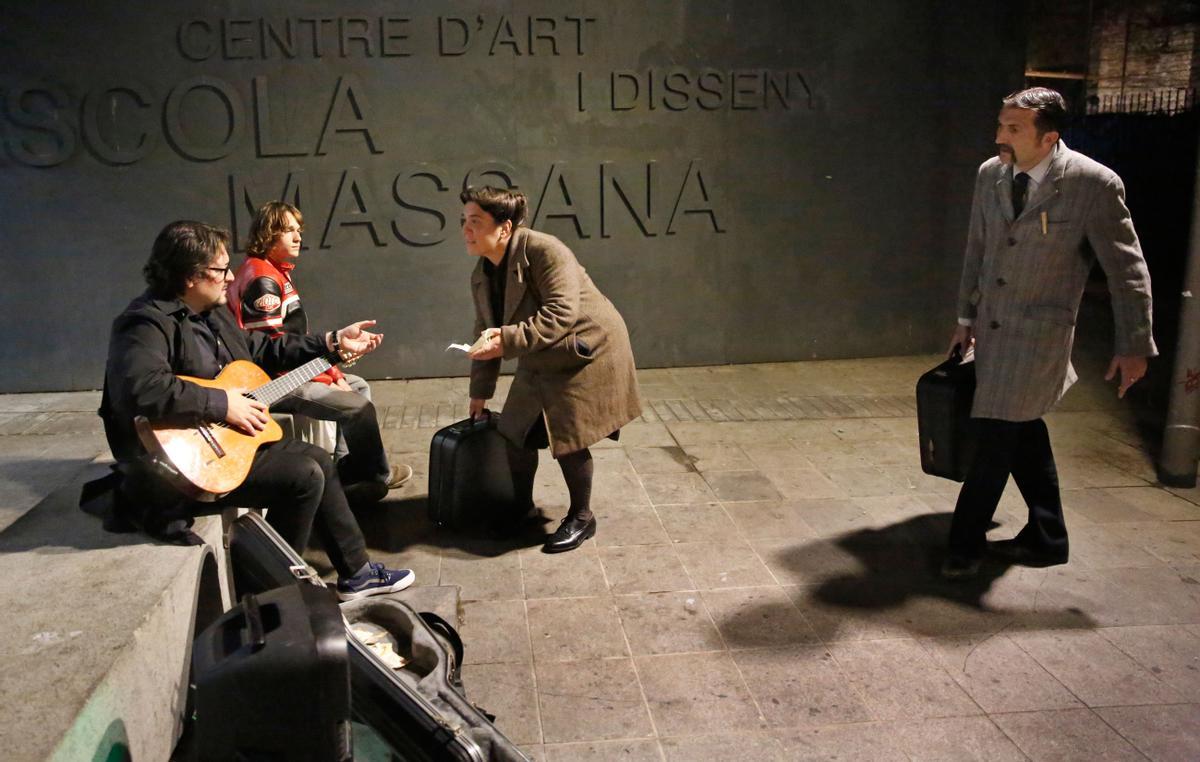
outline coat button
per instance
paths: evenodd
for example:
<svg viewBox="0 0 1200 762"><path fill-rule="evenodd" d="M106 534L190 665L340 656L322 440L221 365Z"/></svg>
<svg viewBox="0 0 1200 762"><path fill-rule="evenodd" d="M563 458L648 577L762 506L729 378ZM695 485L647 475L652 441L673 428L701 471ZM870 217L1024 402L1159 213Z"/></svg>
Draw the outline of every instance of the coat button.
<svg viewBox="0 0 1200 762"><path fill-rule="evenodd" d="M1007 282L1003 277L1000 277L996 279L996 284L999 286L1004 286L1008 283Z"/></svg>
<svg viewBox="0 0 1200 762"><path fill-rule="evenodd" d="M1010 247L1013 246L1017 245L1017 239L1013 237L1007 238L1007 242Z"/></svg>
<svg viewBox="0 0 1200 762"><path fill-rule="evenodd" d="M990 324L990 328L994 329L998 329L1002 325L997 321L993 320Z"/></svg>

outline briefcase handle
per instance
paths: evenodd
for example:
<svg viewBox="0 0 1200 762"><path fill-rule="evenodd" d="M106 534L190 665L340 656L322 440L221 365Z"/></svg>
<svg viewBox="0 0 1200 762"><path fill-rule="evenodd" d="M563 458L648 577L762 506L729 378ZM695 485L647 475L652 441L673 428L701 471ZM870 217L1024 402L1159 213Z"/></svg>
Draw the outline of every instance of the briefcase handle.
<svg viewBox="0 0 1200 762"><path fill-rule="evenodd" d="M966 353L963 352L961 343L956 343L952 348L948 359L954 361L956 365L974 361L974 347L970 348Z"/></svg>
<svg viewBox="0 0 1200 762"><path fill-rule="evenodd" d="M500 415L488 409L484 408L482 417L472 420L471 427L475 430L486 429L494 426Z"/></svg>

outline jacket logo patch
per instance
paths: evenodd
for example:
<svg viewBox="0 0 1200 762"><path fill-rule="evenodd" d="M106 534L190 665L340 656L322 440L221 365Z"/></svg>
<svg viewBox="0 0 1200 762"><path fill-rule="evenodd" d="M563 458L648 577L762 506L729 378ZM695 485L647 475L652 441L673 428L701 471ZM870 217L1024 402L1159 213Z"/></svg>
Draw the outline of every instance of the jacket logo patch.
<svg viewBox="0 0 1200 762"><path fill-rule="evenodd" d="M281 300L279 296L272 294L266 294L254 300L253 305L259 312L272 312L278 310L281 304Z"/></svg>

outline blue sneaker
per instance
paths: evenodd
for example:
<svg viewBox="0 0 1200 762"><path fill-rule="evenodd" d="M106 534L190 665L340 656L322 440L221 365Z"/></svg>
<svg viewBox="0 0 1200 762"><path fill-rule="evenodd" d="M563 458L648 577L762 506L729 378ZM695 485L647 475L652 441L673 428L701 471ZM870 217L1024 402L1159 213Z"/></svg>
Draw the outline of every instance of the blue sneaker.
<svg viewBox="0 0 1200 762"><path fill-rule="evenodd" d="M369 571L363 574L348 578L339 579L336 586L337 594L341 601L348 601L374 595L397 592L410 586L415 580L415 575L410 569L386 569L382 563L369 562Z"/></svg>

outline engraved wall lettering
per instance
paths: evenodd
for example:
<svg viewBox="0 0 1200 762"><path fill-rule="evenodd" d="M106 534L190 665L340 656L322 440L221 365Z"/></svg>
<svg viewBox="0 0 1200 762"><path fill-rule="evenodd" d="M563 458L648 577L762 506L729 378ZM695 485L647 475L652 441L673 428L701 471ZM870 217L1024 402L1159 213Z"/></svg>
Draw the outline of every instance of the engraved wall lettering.
<svg viewBox="0 0 1200 762"><path fill-rule="evenodd" d="M673 111L680 111L687 110L689 104L692 82L691 74L685 70L672 70L665 75L663 85L665 93L663 97L663 106L667 109Z"/></svg>
<svg viewBox="0 0 1200 762"><path fill-rule="evenodd" d="M371 24L369 19L361 17L343 17L338 19L339 33L339 53L342 58L348 57L352 42L360 43L362 52L368 57L374 57L373 41L369 33Z"/></svg>
<svg viewBox="0 0 1200 762"><path fill-rule="evenodd" d="M56 84L19 84L8 91L4 100L6 116L11 126L6 131L6 143L10 157L19 163L34 167L54 167L66 161L76 149L76 132L66 118L71 105L64 89Z"/></svg>
<svg viewBox="0 0 1200 762"><path fill-rule="evenodd" d="M213 25L204 19L193 19L181 23L177 30L176 43L181 55L187 60L199 62L207 60L213 56L217 49Z"/></svg>
<svg viewBox="0 0 1200 762"><path fill-rule="evenodd" d="M763 73L759 71L737 71L731 73L730 100L732 110L753 110L762 106L764 93L761 88L763 81Z"/></svg>
<svg viewBox="0 0 1200 762"><path fill-rule="evenodd" d="M542 45L543 51L548 47L550 56L559 56L558 39L556 34L557 22L555 18L549 17L532 17L528 18L529 34L529 55L538 55L538 43L545 42L548 46Z"/></svg>
<svg viewBox="0 0 1200 762"><path fill-rule="evenodd" d="M656 161L645 162L643 179L633 180L630 173L621 175L613 162L603 162L600 167L601 194L600 199L600 238L610 238L611 217L616 214L619 206L624 207L643 236L652 238L658 234L651 229L654 222L654 206L653 195L655 187L655 173Z"/></svg>
<svg viewBox="0 0 1200 762"><path fill-rule="evenodd" d="M815 110L814 96L802 72L795 70L747 69L717 70L709 67L695 72L678 66L667 69L647 69L639 71L620 69L609 72L607 85L607 103L612 111L654 110L661 108L675 112L697 109L703 111L731 110L736 111L754 111L777 110L796 112ZM587 86L580 71L576 76L577 110L584 111Z"/></svg>
<svg viewBox="0 0 1200 762"><path fill-rule="evenodd" d="M273 125L271 114L271 101L267 76L255 76L252 83L255 117L255 133L256 149L258 157L302 156L306 154L306 149L294 142L290 144L276 136L278 132L283 131L290 135L292 131L287 126L279 127Z"/></svg>
<svg viewBox="0 0 1200 762"><path fill-rule="evenodd" d="M439 16L437 21L438 35L438 47L439 55L449 57L460 56L466 53L472 43L472 29L465 19L457 17L443 17Z"/></svg>
<svg viewBox="0 0 1200 762"><path fill-rule="evenodd" d="M327 26L331 26L335 23L336 19L331 17L302 17L297 20L299 24L307 26L312 44L311 51L312 57L316 59L322 58L323 54L323 45L324 33Z"/></svg>
<svg viewBox="0 0 1200 762"><path fill-rule="evenodd" d="M407 57L413 55L408 48L410 18L383 17L380 24L380 49L382 57Z"/></svg>
<svg viewBox="0 0 1200 762"><path fill-rule="evenodd" d="M344 171L321 237L320 248L327 249L338 245L349 233L346 228L362 229L368 232L375 246L383 247L388 245L383 233L390 229L390 221L381 212L369 183L365 181L363 170L357 167L350 167Z"/></svg>
<svg viewBox="0 0 1200 762"><path fill-rule="evenodd" d="M308 190L307 173L302 169L294 169L287 173L282 183L273 185L254 176L230 174L228 180L232 240L231 245L235 251L244 251L249 226L258 208L267 201L280 200L291 204L303 212L313 201ZM307 219L306 226L309 230L315 228L311 219ZM308 243L302 243L302 249L309 249Z"/></svg>
<svg viewBox="0 0 1200 762"><path fill-rule="evenodd" d="M198 161L213 161L229 155L240 141L245 125L244 109L241 99L229 84L215 77L197 76L182 81L171 90L164 105L164 125L168 141L181 156ZM181 116L185 101L190 96L197 96L220 104L226 118L224 133L218 142L202 142L192 137Z"/></svg>
<svg viewBox="0 0 1200 762"><path fill-rule="evenodd" d="M260 18L260 30L261 56L264 60L272 57L273 53L277 53L285 58L294 59L296 55L296 39L294 19L288 18L274 22L266 18Z"/></svg>
<svg viewBox="0 0 1200 762"><path fill-rule="evenodd" d="M596 23L597 19L594 17L572 16L565 16L564 19L568 25L574 26L575 36L575 53L580 56L584 55L586 46L584 41L587 25Z"/></svg>
<svg viewBox="0 0 1200 762"><path fill-rule="evenodd" d="M502 16L497 24L488 53L489 57L495 55L498 46L508 46L511 53L518 56L522 54L520 46L518 42L510 20Z"/></svg>
<svg viewBox="0 0 1200 762"><path fill-rule="evenodd" d="M718 222L710 190L704 178L701 161L697 159L690 162L675 202L667 227L666 235L677 235L677 222L688 215L702 216L708 219L714 233L726 233Z"/></svg>
<svg viewBox="0 0 1200 762"><path fill-rule="evenodd" d="M540 220L544 224L557 220L569 220L572 224L576 235L581 239L591 238L590 225L586 213L578 203L576 198L568 184L568 179L564 173L565 161L552 164L548 173L535 211L530 226L536 228Z"/></svg>
<svg viewBox="0 0 1200 762"><path fill-rule="evenodd" d="M156 101L147 88L137 84L121 84L91 92L84 96L81 111L81 131L86 147L102 162L115 166L132 164L147 156L157 144L157 133L151 131L154 127Z"/></svg>
<svg viewBox="0 0 1200 762"><path fill-rule="evenodd" d="M393 233L405 245L416 247L429 247L447 240L448 216L441 211L448 203L447 198L457 206L457 198L450 198L449 189L442 178L449 176L444 168L426 163L421 163L396 175L392 185L392 196L402 210L391 223Z"/></svg>
<svg viewBox="0 0 1200 762"><path fill-rule="evenodd" d="M640 91L640 79L637 73L629 70L612 71L610 78L611 109L615 111L631 110L636 108Z"/></svg>
<svg viewBox="0 0 1200 762"><path fill-rule="evenodd" d="M360 134L370 153L377 154L383 153L383 149L377 145L370 128L369 108L364 90L358 79L352 75L345 75L339 78L327 112L315 152L316 156L327 153L326 142L331 132L337 134Z"/></svg>
<svg viewBox="0 0 1200 762"><path fill-rule="evenodd" d="M223 19L221 23L222 56L226 60L249 59L254 58L255 48L255 24L254 19Z"/></svg>

